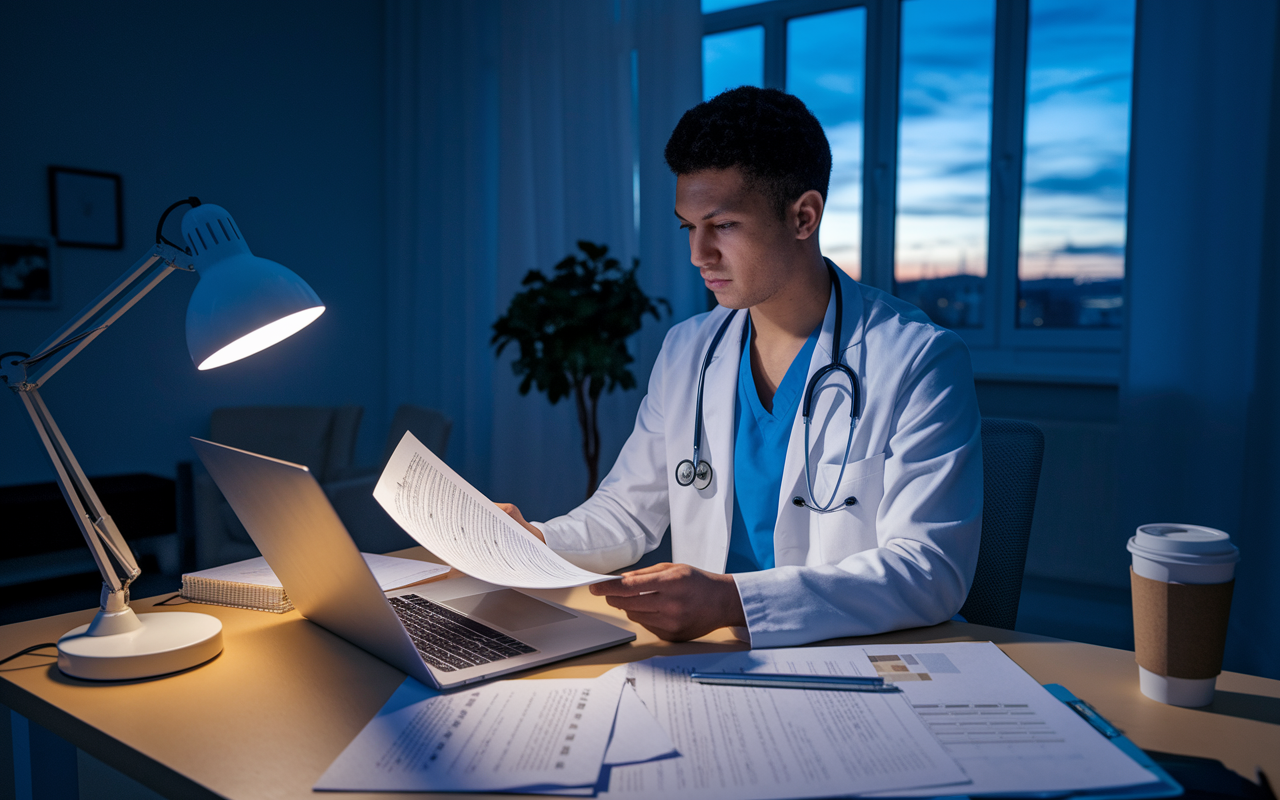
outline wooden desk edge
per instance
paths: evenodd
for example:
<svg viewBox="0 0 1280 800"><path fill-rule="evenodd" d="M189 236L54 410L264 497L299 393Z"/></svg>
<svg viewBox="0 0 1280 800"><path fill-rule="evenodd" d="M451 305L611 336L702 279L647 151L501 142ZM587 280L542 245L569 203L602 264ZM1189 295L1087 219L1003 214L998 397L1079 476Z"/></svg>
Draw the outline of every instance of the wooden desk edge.
<svg viewBox="0 0 1280 800"><path fill-rule="evenodd" d="M223 795L176 770L182 766L170 767L48 700L10 680L11 664L0 668L0 702L149 788L167 796L218 798ZM1096 649L1097 660L1111 663L1132 660L1132 653L1035 635L965 623L949 622L939 626L902 630L876 636L834 640L815 644L884 644L959 641L992 641L1028 671L1026 646L1061 644ZM642 649L667 654L745 648L729 639L672 645L656 642L648 632L637 631L642 635L619 656L620 648L612 648L532 670L523 675L530 678L555 677L557 673L598 674L615 665L643 657L625 657ZM92 610L6 626L1 631L18 634L14 629L30 626L32 635L47 639L51 629L66 630L91 618ZM1280 682L1232 673L1223 673L1230 683L1255 689L1263 696L1280 698ZM422 549L416 548L392 554L426 561L431 559ZM531 591L562 603L569 590ZM133 603L140 612L150 607L162 597L137 600ZM1166 714L1167 708L1146 707L1143 713ZM252 618L268 626L275 614ZM51 663L30 669L56 670ZM1090 699L1069 681L1060 681ZM1022 661L1013 654L1021 648L1024 652ZM1280 727L1272 726L1276 731L1280 745ZM601 611L593 607L590 612L599 615ZM1112 719L1123 727L1125 720ZM1105 705L1099 711L1108 716Z"/></svg>

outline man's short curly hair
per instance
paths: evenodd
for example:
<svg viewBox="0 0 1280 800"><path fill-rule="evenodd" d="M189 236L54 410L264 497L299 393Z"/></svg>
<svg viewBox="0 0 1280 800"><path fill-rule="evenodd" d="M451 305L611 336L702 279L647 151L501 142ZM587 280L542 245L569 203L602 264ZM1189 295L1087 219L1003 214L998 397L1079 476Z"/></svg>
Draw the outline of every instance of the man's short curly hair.
<svg viewBox="0 0 1280 800"><path fill-rule="evenodd" d="M678 176L709 169L741 168L750 185L763 193L781 218L785 218L787 207L808 190L817 190L826 200L832 163L830 147L820 123L798 98L778 90L743 86L722 93L684 113L669 139L664 154L668 167Z"/></svg>

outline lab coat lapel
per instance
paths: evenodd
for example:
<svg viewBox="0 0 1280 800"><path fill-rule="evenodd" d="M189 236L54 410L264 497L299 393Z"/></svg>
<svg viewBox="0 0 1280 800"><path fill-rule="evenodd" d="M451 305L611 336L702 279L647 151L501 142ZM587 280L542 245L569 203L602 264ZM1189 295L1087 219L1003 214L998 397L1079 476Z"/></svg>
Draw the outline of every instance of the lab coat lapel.
<svg viewBox="0 0 1280 800"><path fill-rule="evenodd" d="M806 564L807 555L817 549L810 547L810 524L816 513L794 504L793 498L800 497L809 502L805 473L806 457L811 459L809 466L814 479L818 502L825 503L834 487L825 486L818 478L818 465L836 462L843 456L849 431L849 395L845 392L828 389L816 395L811 417L810 448L806 453L802 395L791 431L783 473L774 538L775 566ZM835 316L835 297L832 291L817 343L812 354L806 378L806 386L816 372L830 363L833 345L844 349L843 360L857 372L856 348L860 346L864 327L862 295L857 283L836 267L842 291L842 343L833 343ZM843 378L828 376L823 383L845 384Z"/></svg>
<svg viewBox="0 0 1280 800"><path fill-rule="evenodd" d="M746 311L740 311L732 321L707 368L703 398L704 432L702 457L713 467L713 480L707 488L699 491L699 518L696 536L688 537L695 551L682 558L673 551L673 559L712 571L722 572L726 566L732 520L734 491L734 432L733 427L738 375L741 358L742 335L747 316Z"/></svg>

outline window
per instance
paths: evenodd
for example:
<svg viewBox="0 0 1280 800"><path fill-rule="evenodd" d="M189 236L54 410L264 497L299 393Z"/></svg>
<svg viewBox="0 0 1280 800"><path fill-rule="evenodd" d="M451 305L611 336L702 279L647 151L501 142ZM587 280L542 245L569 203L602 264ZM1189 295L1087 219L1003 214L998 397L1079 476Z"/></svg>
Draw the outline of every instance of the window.
<svg viewBox="0 0 1280 800"><path fill-rule="evenodd" d="M703 0L705 97L742 84L781 87L803 99L826 129L833 153L833 174L821 236L824 253L855 278L908 300L967 340L978 376L1109 381L1117 377L1123 320L1128 157L1135 0Z"/></svg>
<svg viewBox="0 0 1280 800"><path fill-rule="evenodd" d="M861 275L861 228L865 38L865 9L856 7L829 12L792 18L787 21L786 90L800 98L824 126L832 151L832 171L821 234L824 254L856 279Z"/></svg>

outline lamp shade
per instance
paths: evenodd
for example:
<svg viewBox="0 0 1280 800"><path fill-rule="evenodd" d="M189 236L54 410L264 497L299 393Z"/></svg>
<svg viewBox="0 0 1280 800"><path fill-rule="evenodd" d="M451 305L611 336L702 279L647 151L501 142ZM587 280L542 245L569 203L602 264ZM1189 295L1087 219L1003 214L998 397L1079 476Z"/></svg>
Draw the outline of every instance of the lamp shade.
<svg viewBox="0 0 1280 800"><path fill-rule="evenodd" d="M225 209L213 204L201 204L186 213L182 221L182 234L192 251L199 280L188 305L186 331L189 352L198 370L210 369L238 360L281 341L315 320L324 310L323 304L308 284L285 266L251 254L237 226Z"/></svg>

